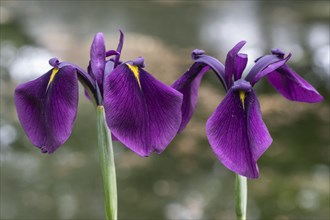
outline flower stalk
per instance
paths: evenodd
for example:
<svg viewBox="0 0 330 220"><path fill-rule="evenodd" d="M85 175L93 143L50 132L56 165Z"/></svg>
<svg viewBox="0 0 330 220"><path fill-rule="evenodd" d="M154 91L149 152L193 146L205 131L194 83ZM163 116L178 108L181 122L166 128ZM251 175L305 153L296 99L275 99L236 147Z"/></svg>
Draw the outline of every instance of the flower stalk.
<svg viewBox="0 0 330 220"><path fill-rule="evenodd" d="M113 149L112 142L111 133L106 123L104 108L103 106L97 106L96 112L97 116L97 124L98 138L99 154L102 173L105 197L105 201L106 219L109 220L117 220L117 197L116 174Z"/></svg>
<svg viewBox="0 0 330 220"><path fill-rule="evenodd" d="M236 198L236 214L237 220L245 220L246 218L247 197L247 178L238 174L236 174L235 186Z"/></svg>

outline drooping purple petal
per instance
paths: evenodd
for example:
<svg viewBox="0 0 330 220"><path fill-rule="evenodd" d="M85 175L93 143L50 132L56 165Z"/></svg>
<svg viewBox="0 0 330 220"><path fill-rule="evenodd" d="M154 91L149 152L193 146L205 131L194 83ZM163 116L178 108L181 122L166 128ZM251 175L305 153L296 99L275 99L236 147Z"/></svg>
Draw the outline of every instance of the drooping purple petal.
<svg viewBox="0 0 330 220"><path fill-rule="evenodd" d="M90 76L87 72L80 67L72 63L68 62L61 62L58 64L58 68L63 68L67 66L73 67L76 71L77 72L78 78L82 84L86 85L88 87L92 90L94 91L96 88L95 79Z"/></svg>
<svg viewBox="0 0 330 220"><path fill-rule="evenodd" d="M286 65L284 65L272 72L267 75L267 78L270 84L281 94L286 98L293 101L296 101L312 103L323 101L323 97L318 93L316 89L300 76L296 72Z"/></svg>
<svg viewBox="0 0 330 220"><path fill-rule="evenodd" d="M230 89L226 96L208 120L206 127L207 136L210 144L214 152L223 165L234 172L249 178L257 178L259 174L257 163L258 159L271 144L272 140L264 123L262 120L259 103L256 96L252 90L245 95L244 104L242 104L241 98L238 90Z"/></svg>
<svg viewBox="0 0 330 220"><path fill-rule="evenodd" d="M225 69L224 65L218 60L213 57L206 55L204 55L204 51L203 50L195 49L192 53L192 57L196 64L198 62L208 65L211 68L220 80L226 91L229 89L228 85L226 84Z"/></svg>
<svg viewBox="0 0 330 220"><path fill-rule="evenodd" d="M56 69L51 70L42 76L32 81L19 85L15 91L15 103L18 117L25 132L33 144L39 148L44 152L52 153L54 151L67 140L71 133L74 121L76 117L78 102L78 81L76 71L72 66L66 66L56 71Z"/></svg>
<svg viewBox="0 0 330 220"><path fill-rule="evenodd" d="M280 58L284 58L285 54L286 53L282 50L278 48L273 48L271 51L273 55L276 55Z"/></svg>
<svg viewBox="0 0 330 220"><path fill-rule="evenodd" d="M105 57L116 56L120 55L120 52L119 52L115 50L110 50L105 52L107 53L105 55L107 56Z"/></svg>
<svg viewBox="0 0 330 220"><path fill-rule="evenodd" d="M245 69L247 62L247 55L245 54L237 54L246 43L246 41L242 41L237 44L228 52L225 65L225 72L226 82L228 86L229 89L233 83L233 77L234 75L234 80L237 80L241 78L244 69Z"/></svg>
<svg viewBox="0 0 330 220"><path fill-rule="evenodd" d="M253 85L257 82L264 76L280 67L286 63L292 55L290 53L287 57L283 58L276 55L266 55L258 59L257 60L255 64L247 75L245 79L250 82Z"/></svg>
<svg viewBox="0 0 330 220"><path fill-rule="evenodd" d="M90 68L92 73L97 81L99 87L101 92L103 91L103 80L104 76L105 62L106 54L105 47L104 38L102 33L97 33L94 38L90 51Z"/></svg>
<svg viewBox="0 0 330 220"><path fill-rule="evenodd" d="M182 94L170 87L162 83L141 68L128 64L121 64L105 79L104 102L108 126L119 141L141 156L148 156L154 151L161 153L175 136L180 126L181 118Z"/></svg>
<svg viewBox="0 0 330 220"><path fill-rule="evenodd" d="M262 119L262 115L260 105L256 95L254 91L252 89L248 96L247 94L246 101L247 126L247 128L248 134L251 152L252 152L253 160L256 161L260 158L262 154L266 151L271 144L272 143L272 139L266 126Z"/></svg>
<svg viewBox="0 0 330 220"><path fill-rule="evenodd" d="M198 91L200 84L202 78L205 72L207 72L210 68L210 67L202 63L197 62L193 64L172 86L173 88L177 90L183 94L183 103L181 108L182 114L182 119L179 131L177 132L181 132L186 126L190 120L196 107L198 95Z"/></svg>

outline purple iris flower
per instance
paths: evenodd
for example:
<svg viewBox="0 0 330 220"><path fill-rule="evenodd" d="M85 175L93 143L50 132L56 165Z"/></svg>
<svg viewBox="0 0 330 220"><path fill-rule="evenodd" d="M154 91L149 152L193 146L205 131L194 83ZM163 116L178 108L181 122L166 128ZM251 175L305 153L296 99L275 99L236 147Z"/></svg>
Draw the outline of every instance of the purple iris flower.
<svg viewBox="0 0 330 220"><path fill-rule="evenodd" d="M224 65L216 59L207 55L204 55L204 51L198 50L193 50L192 57L195 62L185 74L171 86L184 94L182 109L182 122L180 128L181 132L189 121L195 109L197 101L198 89L202 77L207 70L212 69L217 75L224 87L227 93L225 97L208 120L206 126L206 131L209 142L214 152L220 161L229 169L243 176L250 178L257 178L259 175L257 161L272 143L272 139L265 124L262 119L260 105L253 87L262 77L266 76L270 84L281 94L286 98L290 100L310 103L323 101L323 97L307 82L286 64L291 55L286 56L281 50L273 49L272 54L263 56L256 60L256 63L248 73L245 78L241 76L247 64L247 55L239 52L246 42L242 41L229 51L226 61Z"/></svg>
<svg viewBox="0 0 330 220"><path fill-rule="evenodd" d="M181 107L183 98L181 93L157 80L144 69L144 59L140 57L133 61L124 62L120 61L120 56L123 45L124 37L121 31L120 39L117 49L106 51L103 34L99 33L95 35L90 52L90 63L86 71L72 63L60 62L56 57L48 61L53 68L37 79L17 86L15 93L15 101L18 117L25 132L33 144L44 153L52 153L70 137L76 116L78 104L78 80L85 88L86 94L97 106L104 105L107 123L115 139L121 142L140 156L147 156L154 152L161 153L175 136L180 126L181 120Z"/></svg>

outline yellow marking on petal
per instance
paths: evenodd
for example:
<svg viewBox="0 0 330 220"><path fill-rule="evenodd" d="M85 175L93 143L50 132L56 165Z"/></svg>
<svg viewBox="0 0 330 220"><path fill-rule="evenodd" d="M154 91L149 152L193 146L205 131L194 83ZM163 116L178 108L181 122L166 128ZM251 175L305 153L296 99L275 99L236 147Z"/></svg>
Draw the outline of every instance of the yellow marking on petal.
<svg viewBox="0 0 330 220"><path fill-rule="evenodd" d="M55 75L58 73L59 69L60 68L53 68L50 78L48 83L47 88L48 90L48 88L54 79Z"/></svg>
<svg viewBox="0 0 330 220"><path fill-rule="evenodd" d="M245 92L243 91L239 91L239 93L240 99L242 103L243 109L245 109L245 104L244 106L245 98Z"/></svg>
<svg viewBox="0 0 330 220"><path fill-rule="evenodd" d="M133 73L137 81L140 88L141 90L141 87L139 75L139 71L138 66L127 64L127 65L129 68Z"/></svg>

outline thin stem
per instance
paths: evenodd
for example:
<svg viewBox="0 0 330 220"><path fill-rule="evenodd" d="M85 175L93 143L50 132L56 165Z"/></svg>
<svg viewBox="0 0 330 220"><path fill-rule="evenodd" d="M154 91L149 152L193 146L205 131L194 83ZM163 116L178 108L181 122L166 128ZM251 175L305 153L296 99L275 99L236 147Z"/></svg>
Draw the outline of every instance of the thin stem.
<svg viewBox="0 0 330 220"><path fill-rule="evenodd" d="M235 186L236 196L236 212L237 220L245 220L246 218L247 197L247 181L246 177L242 176L241 176L238 174L236 174Z"/></svg>
<svg viewBox="0 0 330 220"><path fill-rule="evenodd" d="M113 150L111 135L111 133L106 123L104 110L104 106L97 106L96 113L97 111L97 123L98 139L99 153L102 172L104 188L105 197L105 201L106 219L109 220L117 220L117 196L116 175Z"/></svg>

